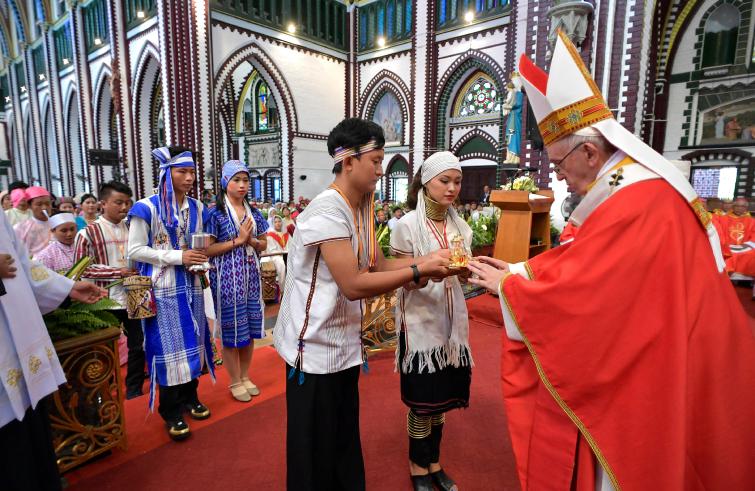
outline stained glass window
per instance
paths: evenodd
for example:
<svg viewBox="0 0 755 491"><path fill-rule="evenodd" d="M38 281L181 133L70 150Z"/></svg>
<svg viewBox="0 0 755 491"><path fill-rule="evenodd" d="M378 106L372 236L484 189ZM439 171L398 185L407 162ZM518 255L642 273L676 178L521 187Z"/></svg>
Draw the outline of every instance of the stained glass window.
<svg viewBox="0 0 755 491"><path fill-rule="evenodd" d="M407 0L405 7L405 32L407 33L411 32L412 26L412 0Z"/></svg>
<svg viewBox="0 0 755 491"><path fill-rule="evenodd" d="M494 84L487 77L479 77L472 82L464 93L460 102L458 116L469 116L478 115L500 111L500 102L498 98L498 92Z"/></svg>
<svg viewBox="0 0 755 491"><path fill-rule="evenodd" d="M258 131L266 131L268 128L268 104L269 90L267 86L264 82L260 82L257 93L258 103L257 111Z"/></svg>

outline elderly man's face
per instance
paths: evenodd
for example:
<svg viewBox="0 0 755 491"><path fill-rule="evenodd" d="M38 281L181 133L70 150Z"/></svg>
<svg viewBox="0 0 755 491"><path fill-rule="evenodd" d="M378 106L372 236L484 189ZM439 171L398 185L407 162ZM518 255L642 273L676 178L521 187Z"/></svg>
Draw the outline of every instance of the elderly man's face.
<svg viewBox="0 0 755 491"><path fill-rule="evenodd" d="M743 198L737 198L734 202L732 209L733 213L738 216L741 216L747 213L748 209L748 201Z"/></svg>
<svg viewBox="0 0 755 491"><path fill-rule="evenodd" d="M566 180L569 192L573 192L583 196L587 193L588 187L596 178L605 159L601 158L597 147L588 141L569 147L566 140L559 140L547 146L546 150L553 166L558 180Z"/></svg>

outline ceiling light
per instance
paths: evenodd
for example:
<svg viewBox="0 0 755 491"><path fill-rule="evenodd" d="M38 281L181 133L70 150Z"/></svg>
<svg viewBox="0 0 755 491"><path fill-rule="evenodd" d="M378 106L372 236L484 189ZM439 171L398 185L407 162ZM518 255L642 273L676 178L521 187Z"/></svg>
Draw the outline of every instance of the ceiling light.
<svg viewBox="0 0 755 491"><path fill-rule="evenodd" d="M136 17L140 19L146 18L145 17L145 12L141 10L140 10L136 12Z"/></svg>
<svg viewBox="0 0 755 491"><path fill-rule="evenodd" d="M470 11L469 11L465 14L464 18L466 22L472 22L474 19L474 12Z"/></svg>
<svg viewBox="0 0 755 491"><path fill-rule="evenodd" d="M10 96L6 96L5 99L6 103L9 103L10 101Z"/></svg>
<svg viewBox="0 0 755 491"><path fill-rule="evenodd" d="M296 25L293 23L289 23L287 27L287 31L292 34L294 34L296 31Z"/></svg>
<svg viewBox="0 0 755 491"><path fill-rule="evenodd" d="M377 39L377 43L379 47L384 47L386 44L386 40L384 37L380 37Z"/></svg>
<svg viewBox="0 0 755 491"><path fill-rule="evenodd" d="M44 74L39 74L39 79L43 81L46 78Z"/></svg>
<svg viewBox="0 0 755 491"><path fill-rule="evenodd" d="M98 46L102 44L102 40L98 37L94 39L94 44Z"/></svg>
<svg viewBox="0 0 755 491"><path fill-rule="evenodd" d="M26 90L26 86L21 85L23 86L20 87L21 91L22 92L26 92L27 88Z"/></svg>
<svg viewBox="0 0 755 491"><path fill-rule="evenodd" d="M67 58L63 58L62 61L64 65L68 65L70 64L70 60Z"/></svg>

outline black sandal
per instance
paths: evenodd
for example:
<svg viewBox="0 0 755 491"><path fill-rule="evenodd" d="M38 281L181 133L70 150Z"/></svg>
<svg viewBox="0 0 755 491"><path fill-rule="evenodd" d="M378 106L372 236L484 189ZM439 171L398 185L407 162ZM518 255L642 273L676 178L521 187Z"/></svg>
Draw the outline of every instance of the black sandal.
<svg viewBox="0 0 755 491"><path fill-rule="evenodd" d="M410 475L413 486L414 491L434 491L433 480L430 474L426 474L424 475Z"/></svg>
<svg viewBox="0 0 755 491"><path fill-rule="evenodd" d="M439 471L429 473L433 483L442 491L458 491L458 488L455 482L445 473L443 469L437 470Z"/></svg>

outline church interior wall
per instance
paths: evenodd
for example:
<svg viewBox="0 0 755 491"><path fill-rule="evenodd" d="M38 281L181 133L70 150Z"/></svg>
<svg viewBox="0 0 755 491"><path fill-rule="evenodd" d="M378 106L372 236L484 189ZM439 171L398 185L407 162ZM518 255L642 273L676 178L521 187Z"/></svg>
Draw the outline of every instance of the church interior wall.
<svg viewBox="0 0 755 491"><path fill-rule="evenodd" d="M406 51L397 55L391 56L386 59L371 60L359 63L359 95L363 95L368 86L382 70L388 70L398 76L407 87L411 87L411 51Z"/></svg>
<svg viewBox="0 0 755 491"><path fill-rule="evenodd" d="M293 141L294 152L293 165L293 193L291 199L295 199L299 196L314 197L331 183L333 178L332 170L333 166L333 159L328 155L326 141L322 139L315 139L296 137Z"/></svg>

